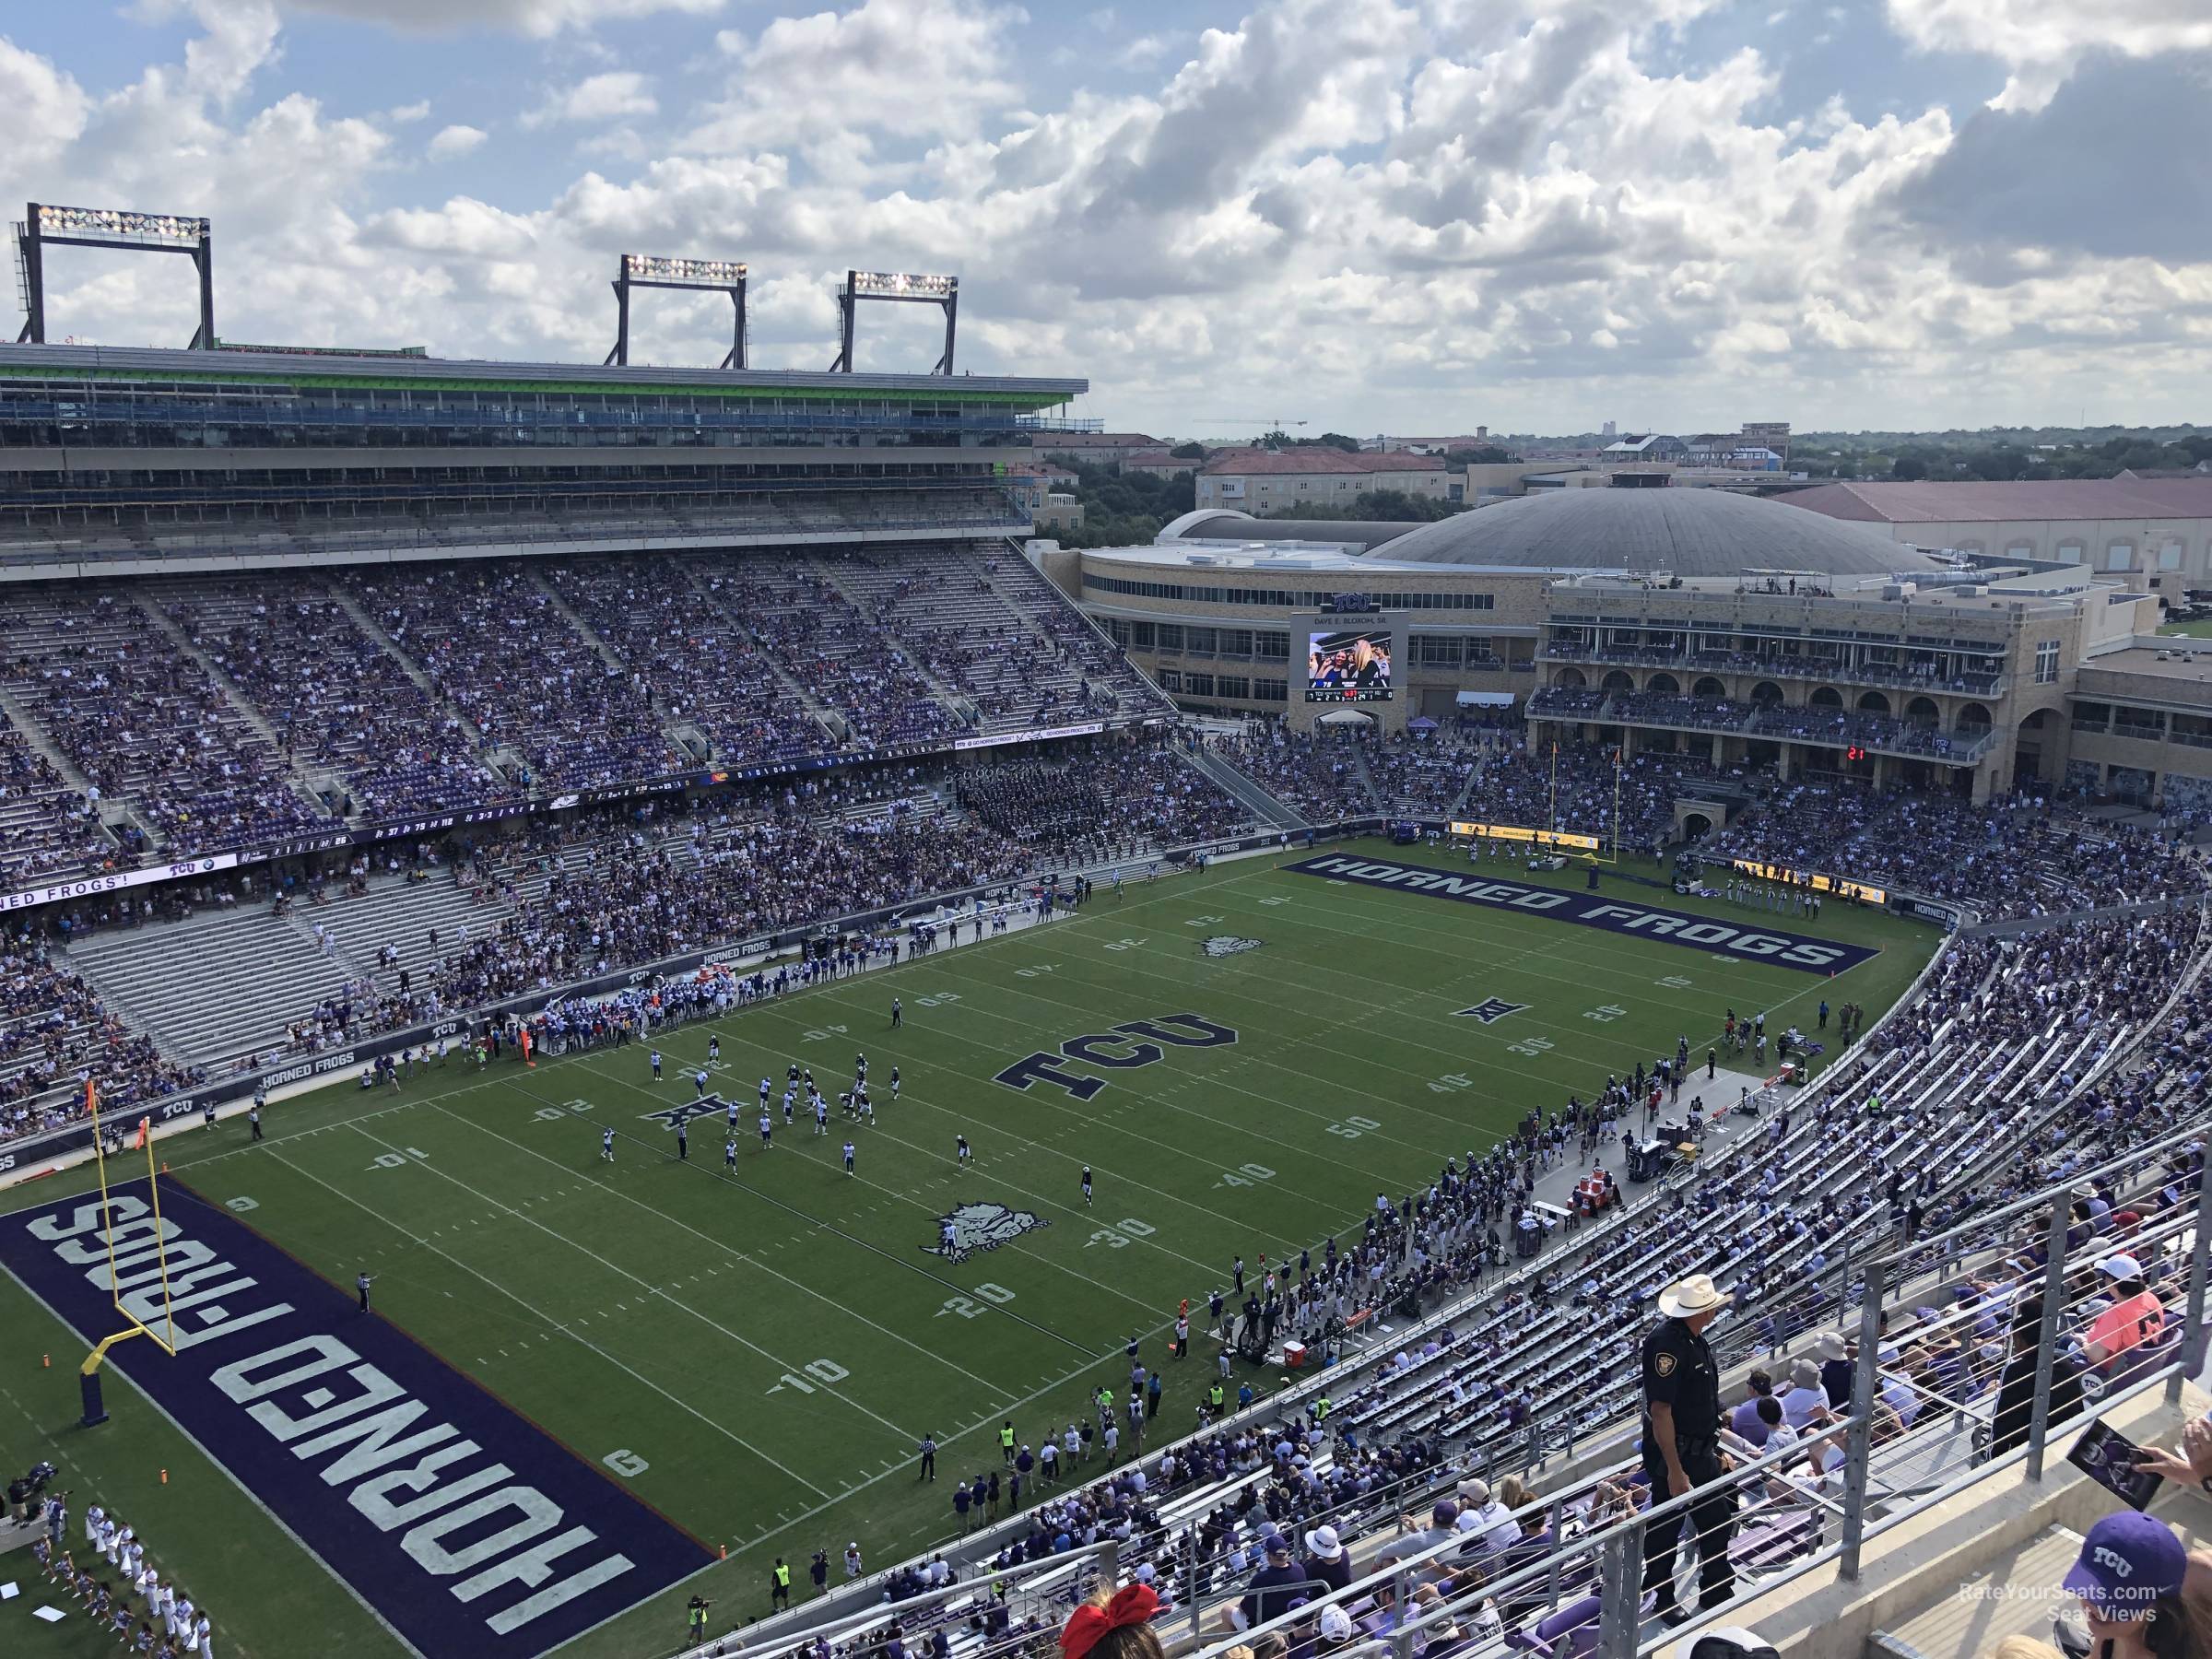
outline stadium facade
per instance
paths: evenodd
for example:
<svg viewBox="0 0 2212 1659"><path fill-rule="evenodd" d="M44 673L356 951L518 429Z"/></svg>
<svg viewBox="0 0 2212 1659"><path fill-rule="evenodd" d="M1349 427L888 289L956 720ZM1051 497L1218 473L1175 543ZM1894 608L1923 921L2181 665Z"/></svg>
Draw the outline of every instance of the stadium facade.
<svg viewBox="0 0 2212 1659"><path fill-rule="evenodd" d="M1624 487L1535 496L1421 526L1271 521L1201 510L1166 527L1154 546L1073 551L1036 543L1041 567L1189 712L1286 717L1293 726L1364 718L1387 731L1484 708L1523 710L1539 736L1577 737L1737 763L1939 789L1981 800L2006 791L2083 793L2185 810L2212 799L2212 652L2156 634L2159 606L2144 571L2108 574L2072 561L1921 547L1879 530L1770 501L1701 490ZM1394 695L1345 707L1306 690L1308 634L1347 589L1395 639Z"/></svg>
<svg viewBox="0 0 2212 1659"><path fill-rule="evenodd" d="M0 740L19 778L0 806L0 897L14 910L187 876L610 799L1112 729L1165 708L1019 558L1014 537L1030 529L1008 488L1086 382L1075 379L520 364L314 349L130 349L0 344L0 619L12 643L0 693ZM1041 667L996 678L947 630L892 614L912 585L949 582L974 590L951 608ZM634 629L650 598L669 639Z"/></svg>
<svg viewBox="0 0 2212 1659"><path fill-rule="evenodd" d="M768 546L884 537L942 538L1027 529L1003 497L1008 467L1029 460L1031 433L1088 386L1082 380L527 364L268 349L193 351L0 345L0 578L29 581L95 566L107 572L287 566L306 559L546 554L601 547Z"/></svg>

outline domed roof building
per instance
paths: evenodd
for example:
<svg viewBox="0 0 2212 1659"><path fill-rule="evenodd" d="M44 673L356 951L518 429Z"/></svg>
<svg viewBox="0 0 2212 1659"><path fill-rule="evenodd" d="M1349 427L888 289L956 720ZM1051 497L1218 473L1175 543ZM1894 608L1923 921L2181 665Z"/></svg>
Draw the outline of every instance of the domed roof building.
<svg viewBox="0 0 2212 1659"><path fill-rule="evenodd" d="M1621 571L1646 576L1661 571L1686 578L1727 578L1749 571L1812 571L1841 578L1926 573L1950 567L1870 527L1792 509L1779 502L1703 488L1566 489L1516 499L1423 525L1371 547L1372 557L1395 562L1558 571Z"/></svg>

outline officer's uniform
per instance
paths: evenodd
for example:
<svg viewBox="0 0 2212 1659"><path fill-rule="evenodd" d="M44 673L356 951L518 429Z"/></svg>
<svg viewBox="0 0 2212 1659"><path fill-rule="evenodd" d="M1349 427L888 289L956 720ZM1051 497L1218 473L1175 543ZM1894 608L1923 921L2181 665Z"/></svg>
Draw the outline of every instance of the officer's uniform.
<svg viewBox="0 0 2212 1659"><path fill-rule="evenodd" d="M1671 1406L1678 1459L1694 1489L1720 1479L1720 1371L1708 1343L1681 1319L1666 1318L1646 1336L1641 1346L1641 1372L1644 1402ZM1734 1572L1727 1553L1735 1512L1732 1488L1700 1495L1687 1512L1700 1558L1700 1603L1708 1610L1734 1594ZM1663 1616L1677 1606L1674 1573L1682 1512L1646 1528L1642 1589L1656 1595L1656 1612ZM1670 1497L1668 1469L1647 1408L1642 1419L1641 1458L1655 1504Z"/></svg>

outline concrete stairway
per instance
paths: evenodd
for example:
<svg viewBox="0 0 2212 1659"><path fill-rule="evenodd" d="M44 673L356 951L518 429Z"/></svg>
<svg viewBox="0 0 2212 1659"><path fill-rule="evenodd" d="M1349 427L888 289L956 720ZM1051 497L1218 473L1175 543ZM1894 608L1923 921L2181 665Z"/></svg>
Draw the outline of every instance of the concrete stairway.
<svg viewBox="0 0 2212 1659"><path fill-rule="evenodd" d="M1185 756L1190 764L1230 794L1252 809L1261 825L1278 830L1301 830L1310 827L1308 821L1285 803L1281 802L1229 761L1210 750L1203 747Z"/></svg>
<svg viewBox="0 0 2212 1659"><path fill-rule="evenodd" d="M1876 1629L1865 1645L1868 1659L1945 1659L1989 1653L2004 1637L2021 1633L2050 1641L2053 1612L2065 1605L2065 1598L2053 1593L2077 1556L2082 1535L2064 1525L2053 1525L1995 1555L1982 1570L1959 1583L1954 1594L1935 1601L1892 1629Z"/></svg>

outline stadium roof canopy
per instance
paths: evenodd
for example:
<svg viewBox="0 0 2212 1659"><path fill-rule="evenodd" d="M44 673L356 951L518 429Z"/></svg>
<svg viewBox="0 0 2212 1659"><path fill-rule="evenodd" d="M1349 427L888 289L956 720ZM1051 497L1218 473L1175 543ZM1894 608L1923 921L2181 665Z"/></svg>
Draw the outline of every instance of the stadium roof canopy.
<svg viewBox="0 0 2212 1659"><path fill-rule="evenodd" d="M214 351L0 343L0 376L45 378L74 372L94 378L152 381L265 382L507 389L538 387L556 392L629 394L670 392L744 396L856 399L874 393L951 402L980 400L1039 407L1063 403L1089 390L1085 379L639 366L613 366L388 356L352 356L335 351L227 350Z"/></svg>
<svg viewBox="0 0 2212 1659"><path fill-rule="evenodd" d="M1702 488L1569 489L1516 499L1420 526L1371 549L1392 561L1520 569L1665 572L1688 578L1728 577L1753 571L1814 571L1839 577L1914 574L1950 568L1880 531L1789 509L1775 501Z"/></svg>

